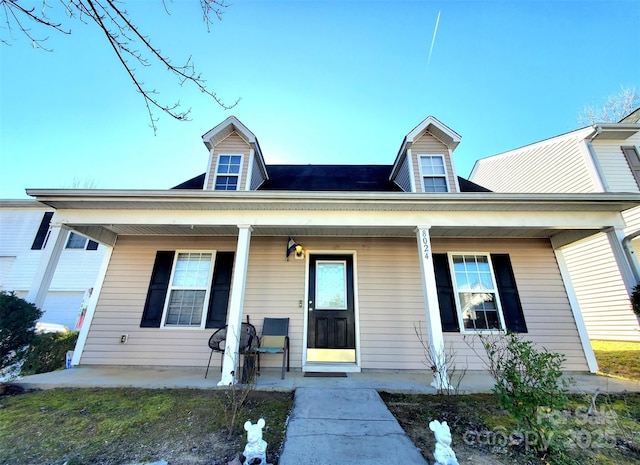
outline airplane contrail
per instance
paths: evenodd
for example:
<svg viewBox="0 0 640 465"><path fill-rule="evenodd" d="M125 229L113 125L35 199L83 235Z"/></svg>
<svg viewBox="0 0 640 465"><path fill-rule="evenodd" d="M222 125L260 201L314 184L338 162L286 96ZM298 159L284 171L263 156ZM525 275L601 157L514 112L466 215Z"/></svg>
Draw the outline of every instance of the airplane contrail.
<svg viewBox="0 0 640 465"><path fill-rule="evenodd" d="M429 65L431 58L435 41L437 33L440 18L440 14L441 12L439 10L434 30L430 49L428 59L427 66Z"/></svg>

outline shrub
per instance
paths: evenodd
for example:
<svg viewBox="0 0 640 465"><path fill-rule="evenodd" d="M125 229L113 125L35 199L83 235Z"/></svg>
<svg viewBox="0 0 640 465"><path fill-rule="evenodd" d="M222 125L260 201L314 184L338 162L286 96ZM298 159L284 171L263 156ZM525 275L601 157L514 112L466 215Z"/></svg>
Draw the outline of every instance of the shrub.
<svg viewBox="0 0 640 465"><path fill-rule="evenodd" d="M633 310L636 315L640 316L640 284L637 284L633 289L631 297L631 302Z"/></svg>
<svg viewBox="0 0 640 465"><path fill-rule="evenodd" d="M553 423L553 416L550 412L557 412L567 405L568 381L561 379L562 374L561 367L566 358L562 354L536 349L531 341L523 340L515 333L509 333L504 336L497 337L489 336L479 336L488 357L488 369L495 382L493 390L503 408L507 410L533 438L538 451L545 452L560 441L561 433Z"/></svg>
<svg viewBox="0 0 640 465"><path fill-rule="evenodd" d="M21 361L27 349L33 340L35 336L34 330L36 321L42 316L42 311L32 304L16 296L13 292L9 293L2 291L0 294L0 370L11 366Z"/></svg>
<svg viewBox="0 0 640 465"><path fill-rule="evenodd" d="M37 334L26 355L21 370L21 375L29 375L54 371L65 367L66 356L66 352L74 349L78 336L78 332L70 332L66 333L51 333Z"/></svg>

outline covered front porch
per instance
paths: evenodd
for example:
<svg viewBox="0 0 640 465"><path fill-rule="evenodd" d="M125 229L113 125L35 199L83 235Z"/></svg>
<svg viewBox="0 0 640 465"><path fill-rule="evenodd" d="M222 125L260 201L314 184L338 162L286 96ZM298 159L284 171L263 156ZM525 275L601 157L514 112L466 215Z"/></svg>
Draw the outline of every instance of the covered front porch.
<svg viewBox="0 0 640 465"><path fill-rule="evenodd" d="M415 339L414 322L423 322L431 349L444 347L434 269L434 254L452 252L511 254L522 283L532 280L526 291L531 312L530 335L565 351L574 351L574 370L587 366L592 372L597 369L563 262L563 247L605 230L613 242L624 223L619 212L637 203L626 196L596 195L522 195L483 193L447 195L346 193L283 193L255 192L238 195L217 192L53 191L30 191L38 200L56 208L47 255L43 255L39 275L30 294L34 303L45 294L67 231L85 235L109 247L72 364L77 366L127 364L142 366L157 364L195 364L209 354L204 350L210 331L203 328L146 327L139 322L157 251L196 250L235 252L226 324L235 329L228 337L220 385L228 385L235 382L240 324L250 315L252 322L260 322L265 316L291 317L292 366L303 371L321 371L308 364L308 316L315 309L309 304L311 257L341 254L353 263L355 302L355 371L365 373L370 369L403 367L407 374L421 366L423 351ZM554 334L538 291L549 286L545 280L551 272L571 334ZM304 246L303 260L285 261L286 237L293 236ZM463 351L462 332L450 333ZM430 390L431 373L418 384ZM530 265L544 255L545 259L537 268ZM318 382L299 374L303 382ZM286 384L297 379L288 374ZM87 338L92 323L94 336Z"/></svg>
<svg viewBox="0 0 640 465"><path fill-rule="evenodd" d="M217 377L204 378L205 367L170 367L80 366L74 368L24 377L13 382L27 389L135 387L149 389L172 388L212 389L228 389L217 385ZM375 389L379 391L393 392L435 394L436 390L430 386L433 376L429 370L364 370L359 373L346 373L346 377L305 377L303 371L292 369L282 381L278 368L263 369L257 379L255 389L262 391L291 391L305 387L358 389ZM640 383L584 373L565 373L574 380L569 388L574 392L594 393L597 389L601 392L640 392ZM486 371L467 371L460 383L460 393L490 392L494 382Z"/></svg>

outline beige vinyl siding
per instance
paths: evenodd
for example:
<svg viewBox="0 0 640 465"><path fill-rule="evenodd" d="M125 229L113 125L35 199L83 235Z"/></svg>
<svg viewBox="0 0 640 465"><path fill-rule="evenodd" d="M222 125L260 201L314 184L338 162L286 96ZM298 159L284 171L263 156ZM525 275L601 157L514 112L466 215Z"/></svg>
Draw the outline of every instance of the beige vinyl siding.
<svg viewBox="0 0 640 465"><path fill-rule="evenodd" d="M484 159L478 161L472 174L470 180L496 192L515 192L548 193L563 192L584 193L601 191L595 178L595 169L590 161L588 152L582 140L575 136L563 136Z"/></svg>
<svg viewBox="0 0 640 465"><path fill-rule="evenodd" d="M240 178L238 184L238 190L245 190L247 176L248 170L250 147L248 143L235 131L215 146L212 152L211 163L209 170L208 182L206 188L213 191L219 155L243 155L243 158Z"/></svg>
<svg viewBox="0 0 640 465"><path fill-rule="evenodd" d="M236 237L218 237L214 238L198 237L156 237L120 236L113 251L105 279L80 364L163 366L206 366L209 355L207 341L213 330L183 329L139 328L157 250L201 250L236 251ZM124 345L119 343L121 334L128 334L128 342Z"/></svg>
<svg viewBox="0 0 640 465"><path fill-rule="evenodd" d="M265 180L265 176L262 171L258 159L259 155L254 155L253 159L252 172L252 177L250 186L250 190L256 190Z"/></svg>
<svg viewBox="0 0 640 465"><path fill-rule="evenodd" d="M213 330L160 329L139 327L156 250L198 249L235 250L236 238L158 238L120 237L114 251L82 359L81 364L205 366L209 355L207 341ZM355 253L356 300L358 309L361 364L362 369L424 369L425 358L414 328L418 324L426 335L424 303L416 240L412 238L367 238L305 237L296 239L304 246L305 253ZM567 370L587 370L586 364L568 301L550 244L543 240L451 240L433 239L433 252L481 252L510 254L531 339L550 350L561 351L567 355ZM304 343L303 338L306 314L306 259L285 261L286 237L253 237L251 241L245 297L243 320L248 315L260 333L264 316L290 317L291 367L301 367ZM460 361L464 361L470 369L481 370L484 366L459 333L444 333L447 345L452 344ZM263 366L277 366L282 362L278 356L264 356ZM129 334L128 344L119 344L120 334ZM212 364L219 364L220 357L215 355Z"/></svg>
<svg viewBox="0 0 640 465"><path fill-rule="evenodd" d="M640 334L638 322L631 308L629 296L610 248L609 242L605 234L599 234L593 238L570 247L564 249L567 266L571 275L574 288L590 339L640 341Z"/></svg>
<svg viewBox="0 0 640 465"><path fill-rule="evenodd" d="M461 252L509 253L528 330L523 336L548 350L563 353L567 358L563 369L570 371L587 371L588 368L573 316L555 257L549 241L533 239L529 240L475 240L434 239L432 243L433 253ZM473 334L444 333L445 346L456 354L456 361L459 367L467 365L470 370L481 370L487 369L470 346L476 343L476 350L480 353L484 353Z"/></svg>
<svg viewBox="0 0 640 465"><path fill-rule="evenodd" d="M253 237L251 240L244 305L244 316L249 315L250 319L261 335L264 317L290 317L289 329L290 345L290 362L292 367L301 367L305 309L300 306L300 302L304 303L305 295L305 266L306 260L297 260L291 255L288 262L285 258L287 243L287 237ZM281 366L282 360L282 355L266 355L261 357L261 365L266 367L273 366ZM308 239L298 240L308 248Z"/></svg>
<svg viewBox="0 0 640 465"><path fill-rule="evenodd" d="M411 179L411 175L409 167L409 157L405 154L402 162L394 179L394 182L405 192L412 192Z"/></svg>
<svg viewBox="0 0 640 465"><path fill-rule="evenodd" d="M297 239L304 247L306 254L317 252L346 253L356 252L354 263L360 315L360 327L362 362L362 368L421 368L421 351L413 327L414 322L425 322L420 272L415 249L415 240L407 239L337 238L318 238L306 237ZM269 316L290 318L291 365L296 368L301 366L304 343L303 337L306 314L306 297L305 280L307 261L292 258L285 262L286 238L257 238L252 239L245 299L245 313L249 314L260 330L263 318ZM278 366L281 361L277 356L267 357L261 362L265 366Z"/></svg>
<svg viewBox="0 0 640 465"><path fill-rule="evenodd" d="M446 145L428 133L424 134L411 144L411 150L416 191L423 192L423 183L420 176L419 159L419 155L443 155L447 174L447 180L449 187L449 192L457 192L457 185L451 159L451 155Z"/></svg>
<svg viewBox="0 0 640 465"><path fill-rule="evenodd" d="M640 145L640 132L626 140L593 140L592 145L600 164L605 183L607 187L607 191L614 192L637 192L640 190L626 159L621 149L622 146L636 146Z"/></svg>

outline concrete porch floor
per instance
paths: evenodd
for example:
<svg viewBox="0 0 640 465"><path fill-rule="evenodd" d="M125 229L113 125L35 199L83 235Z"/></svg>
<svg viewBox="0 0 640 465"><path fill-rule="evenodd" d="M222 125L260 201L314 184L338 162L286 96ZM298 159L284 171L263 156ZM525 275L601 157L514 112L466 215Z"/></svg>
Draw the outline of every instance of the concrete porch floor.
<svg viewBox="0 0 640 465"><path fill-rule="evenodd" d="M217 389L220 378L219 368L212 368L209 372L208 379L204 378L205 368L197 367L171 367L81 366L65 370L23 377L12 382L28 389L50 389L60 387L117 387ZM284 380L280 380L280 369L262 369L256 384L256 389L268 391L293 391L298 388L319 387L325 388L374 389L379 391L434 394L436 390L430 386L432 375L425 370L366 370L360 373L348 373L346 378L322 377L307 377L298 369L287 372ZM597 389L601 392L640 392L640 383L584 373L568 373L573 380L570 390L574 392L593 392ZM460 384L460 393L490 392L493 385L492 379L485 371L466 372Z"/></svg>

